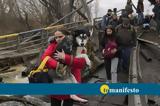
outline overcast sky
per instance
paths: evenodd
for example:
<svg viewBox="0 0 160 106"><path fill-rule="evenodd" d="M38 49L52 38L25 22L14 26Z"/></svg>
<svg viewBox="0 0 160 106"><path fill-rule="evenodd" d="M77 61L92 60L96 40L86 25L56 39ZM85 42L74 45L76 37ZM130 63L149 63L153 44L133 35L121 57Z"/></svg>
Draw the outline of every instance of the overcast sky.
<svg viewBox="0 0 160 106"><path fill-rule="evenodd" d="M99 1L98 12L98 16L103 16L105 13L106 15L106 13L109 8L114 9L112 8L117 8L119 11L119 9L123 9L125 7L127 0L96 0ZM145 14L150 13L148 14L152 14L152 10L153 6L151 6L149 2L147 1L149 0L144 0ZM138 0L132 0L135 5L136 7L137 5Z"/></svg>

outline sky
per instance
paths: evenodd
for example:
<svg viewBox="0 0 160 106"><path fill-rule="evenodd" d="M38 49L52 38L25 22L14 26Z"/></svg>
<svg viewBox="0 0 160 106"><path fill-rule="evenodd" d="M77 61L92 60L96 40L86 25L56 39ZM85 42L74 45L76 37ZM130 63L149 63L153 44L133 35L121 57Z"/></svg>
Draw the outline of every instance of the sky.
<svg viewBox="0 0 160 106"><path fill-rule="evenodd" d="M114 9L112 8L117 8L118 10L121 9L125 8L125 7L127 0L97 0L98 2L99 3L97 7L98 7L97 11L98 9L98 17L100 17L104 15L105 13L106 15L106 13L109 8ZM151 6L151 4L147 1L149 0L144 0L144 9L145 7L144 13L147 14L152 14L152 10L153 6ZM135 6L137 6L137 4L138 0L132 0Z"/></svg>

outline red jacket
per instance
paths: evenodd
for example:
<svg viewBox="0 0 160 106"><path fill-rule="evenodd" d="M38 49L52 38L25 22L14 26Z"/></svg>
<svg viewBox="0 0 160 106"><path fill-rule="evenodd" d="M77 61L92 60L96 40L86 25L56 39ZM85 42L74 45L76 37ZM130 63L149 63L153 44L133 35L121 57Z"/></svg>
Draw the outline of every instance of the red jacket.
<svg viewBox="0 0 160 106"><path fill-rule="evenodd" d="M73 63L71 65L70 64L71 62L71 56L66 54L65 55L65 64L70 65L72 74L74 75L78 83L79 82L80 84L81 80L81 72L84 67L86 64L86 62L84 58L73 58ZM54 42L50 44L49 44L47 48L43 54L41 58L42 61L46 56L48 56L52 57L52 56L56 49L57 45L57 44L58 43ZM54 70L55 68L56 70L57 64L57 60L53 59L55 58L50 58L47 62L46 64L48 68L50 68ZM68 95L58 96L59 95L55 96L51 96L51 98L55 98L59 100L71 99L70 98L70 96Z"/></svg>

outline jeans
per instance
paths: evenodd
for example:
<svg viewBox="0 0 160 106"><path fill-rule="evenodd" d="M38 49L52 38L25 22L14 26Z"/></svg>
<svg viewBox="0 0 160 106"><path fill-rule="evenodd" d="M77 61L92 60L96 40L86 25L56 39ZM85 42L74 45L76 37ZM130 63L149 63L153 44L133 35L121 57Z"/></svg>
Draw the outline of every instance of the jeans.
<svg viewBox="0 0 160 106"><path fill-rule="evenodd" d="M128 72L129 72L130 58L131 53L132 51L132 47L125 47L127 48L123 48L121 51L120 57L122 61L121 60L122 64L121 62L122 65L122 68Z"/></svg>
<svg viewBox="0 0 160 106"><path fill-rule="evenodd" d="M111 80L113 84L114 83L117 83L117 74L118 60L119 60L116 56L115 58L109 59L105 59L105 67L107 76L107 80Z"/></svg>

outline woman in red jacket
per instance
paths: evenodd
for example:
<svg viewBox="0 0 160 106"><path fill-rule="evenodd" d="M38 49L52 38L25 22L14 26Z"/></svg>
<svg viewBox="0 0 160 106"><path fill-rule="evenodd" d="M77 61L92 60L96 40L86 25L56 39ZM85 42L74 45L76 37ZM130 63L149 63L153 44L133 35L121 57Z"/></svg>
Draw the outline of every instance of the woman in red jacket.
<svg viewBox="0 0 160 106"><path fill-rule="evenodd" d="M46 64L49 69L53 69L52 70L53 73L56 69L58 65L58 62L61 61L71 68L71 72L72 74L75 78L78 83L82 82L81 81L81 72L84 67L85 67L86 63L86 62L85 58L76 58L71 55L67 54L64 53L64 51L60 52L61 51L56 51L56 49L59 43L61 43L65 38L66 32L62 30L63 31L56 31L55 34L54 39L50 41L50 43L47 48L43 54L41 59L43 60L46 56L48 56L53 57L49 59ZM53 95L55 96L51 96L51 105L54 106L61 106L62 100L63 102L63 106L73 106L73 102L72 97L77 99L77 97L75 95L69 96L71 95ZM84 99L78 98L81 102L88 102ZM55 55L54 56L54 57L51 56Z"/></svg>

